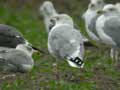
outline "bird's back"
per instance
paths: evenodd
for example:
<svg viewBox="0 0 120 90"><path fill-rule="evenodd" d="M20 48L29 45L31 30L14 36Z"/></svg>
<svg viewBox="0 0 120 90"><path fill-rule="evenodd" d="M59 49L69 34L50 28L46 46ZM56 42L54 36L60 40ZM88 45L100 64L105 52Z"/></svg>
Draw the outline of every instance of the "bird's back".
<svg viewBox="0 0 120 90"><path fill-rule="evenodd" d="M3 47L16 48L16 47L18 44L22 44L26 42L25 41L21 33L19 32L18 31L16 28L6 25L0 24L0 46Z"/></svg>
<svg viewBox="0 0 120 90"><path fill-rule="evenodd" d="M75 30L74 29L72 26L66 25L62 25L57 27L55 29L54 27L50 33L49 38L48 40L50 44L52 47L51 48L58 53L59 51L59 54L63 57L64 57L68 54L72 54L80 45L81 44L83 44L82 37L79 31Z"/></svg>

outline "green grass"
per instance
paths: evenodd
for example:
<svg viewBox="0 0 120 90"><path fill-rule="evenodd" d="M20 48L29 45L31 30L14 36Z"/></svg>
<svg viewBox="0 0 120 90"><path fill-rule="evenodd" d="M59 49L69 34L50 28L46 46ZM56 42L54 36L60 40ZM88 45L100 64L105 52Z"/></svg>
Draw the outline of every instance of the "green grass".
<svg viewBox="0 0 120 90"><path fill-rule="evenodd" d="M17 72L15 77L8 77L4 79L2 78L3 76L11 74L6 72L1 72L0 77L0 90L120 90L120 67L116 67L112 66L112 62L108 55L107 51L106 51L102 53L98 52L101 50L97 49L86 49L85 58L85 65L84 69L77 69L69 67L66 61L62 60L55 60L49 55L43 55L41 54L40 56L36 55L33 56L35 61L35 65L32 71L28 73L22 74ZM20 31L28 41L32 43L33 45L43 49L47 50L47 33L45 32L45 28L42 19L39 19L39 13L31 10L27 8L23 10L19 10L4 6L0 5L0 23L7 24L15 27L19 29ZM78 20L74 17L78 25L80 25L82 32L85 33L84 28L83 22L82 22Z"/></svg>

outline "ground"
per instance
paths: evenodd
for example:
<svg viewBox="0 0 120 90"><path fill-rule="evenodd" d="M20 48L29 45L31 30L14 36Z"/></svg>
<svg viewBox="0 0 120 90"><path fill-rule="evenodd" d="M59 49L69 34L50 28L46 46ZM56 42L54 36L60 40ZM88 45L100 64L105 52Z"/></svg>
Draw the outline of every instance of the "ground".
<svg viewBox="0 0 120 90"><path fill-rule="evenodd" d="M0 73L0 90L120 90L120 65L116 66L113 65L112 62L111 58L109 56L109 51L105 50L101 50L95 47L93 48L84 48L86 49L84 61L85 61L85 67L82 69L78 69L70 67L65 60L55 59L51 56L42 54L38 55L33 55L33 57L35 61L35 65L31 72L27 73L10 73L2 71ZM32 10L32 11L26 7L24 9L16 9L9 7L10 6L0 4L0 23L11 25L19 29L23 34L25 38L35 46L44 50L47 51L47 33L45 32L45 28L43 22L38 12L36 15L37 9L36 11ZM84 30L84 25L80 20L76 20L76 17L75 20L77 23L81 28L83 33L85 33Z"/></svg>

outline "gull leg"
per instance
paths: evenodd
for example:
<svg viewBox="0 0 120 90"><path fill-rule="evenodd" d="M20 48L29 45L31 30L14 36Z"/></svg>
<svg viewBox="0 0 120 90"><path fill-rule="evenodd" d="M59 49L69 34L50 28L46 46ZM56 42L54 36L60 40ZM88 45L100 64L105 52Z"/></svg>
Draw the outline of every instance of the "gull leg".
<svg viewBox="0 0 120 90"><path fill-rule="evenodd" d="M115 50L115 58L116 62L115 60L115 65L117 65L119 60L119 54L118 50Z"/></svg>
<svg viewBox="0 0 120 90"><path fill-rule="evenodd" d="M110 53L110 57L114 60L115 59L114 56L114 48L111 48Z"/></svg>
<svg viewBox="0 0 120 90"><path fill-rule="evenodd" d="M115 66L118 64L119 58L119 53L118 49L114 48L111 48L110 55L110 56L112 59Z"/></svg>

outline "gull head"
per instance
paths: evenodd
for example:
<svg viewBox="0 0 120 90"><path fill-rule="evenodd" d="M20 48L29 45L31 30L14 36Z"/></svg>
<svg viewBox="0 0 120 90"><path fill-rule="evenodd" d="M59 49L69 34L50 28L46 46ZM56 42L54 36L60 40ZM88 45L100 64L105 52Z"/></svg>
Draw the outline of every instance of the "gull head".
<svg viewBox="0 0 120 90"><path fill-rule="evenodd" d="M110 15L118 14L119 12L115 5L111 4L107 4L109 5L105 5L103 9L104 10L98 10L97 12L98 14L107 15L107 16Z"/></svg>
<svg viewBox="0 0 120 90"><path fill-rule="evenodd" d="M89 4L88 8L92 10L99 10L103 8L105 4L103 0L91 0L90 4Z"/></svg>
<svg viewBox="0 0 120 90"><path fill-rule="evenodd" d="M48 17L53 15L56 14L57 14L57 13L52 3L53 2L47 1L43 2L43 3L40 7L40 11L42 15L47 17L48 15Z"/></svg>
<svg viewBox="0 0 120 90"><path fill-rule="evenodd" d="M58 15L54 17L53 16L50 20L52 26L56 25L57 24L67 24L73 26L74 25L73 22L72 18L68 15L66 14L61 14L59 15Z"/></svg>

